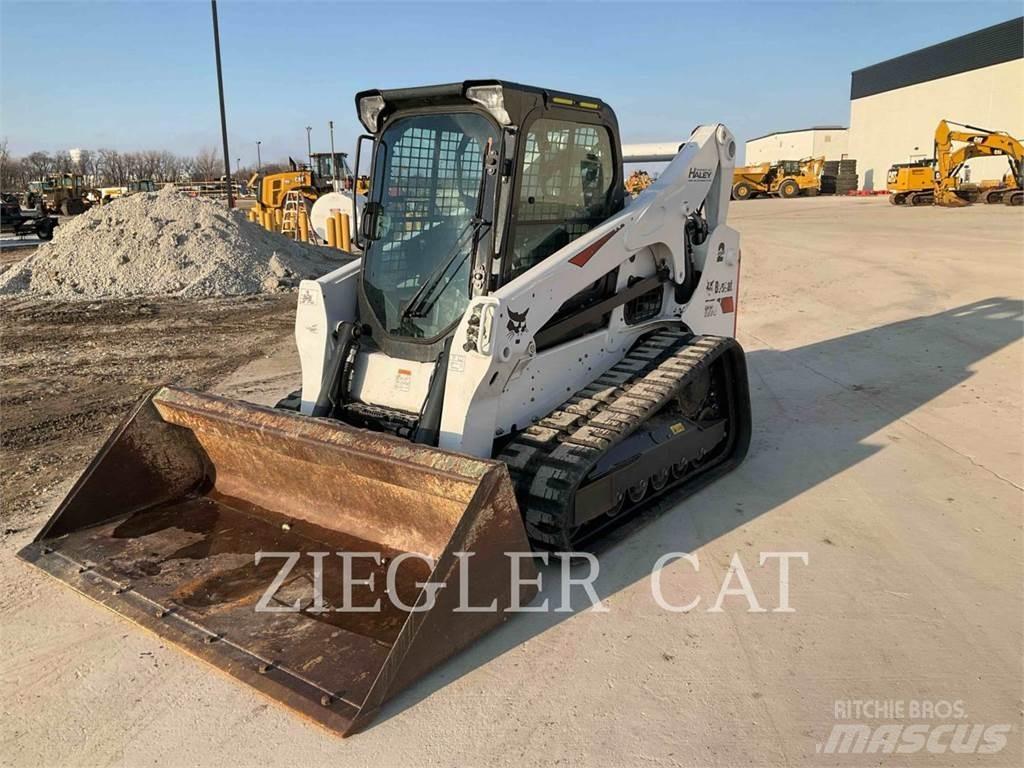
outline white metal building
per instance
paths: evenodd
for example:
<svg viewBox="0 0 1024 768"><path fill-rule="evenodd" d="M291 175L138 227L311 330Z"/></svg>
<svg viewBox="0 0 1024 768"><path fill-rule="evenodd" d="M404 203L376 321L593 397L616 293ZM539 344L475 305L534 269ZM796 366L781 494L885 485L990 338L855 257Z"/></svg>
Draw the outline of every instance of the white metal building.
<svg viewBox="0 0 1024 768"><path fill-rule="evenodd" d="M938 122L944 119L988 129L1005 131L1018 138L1024 137L1024 16L852 72L848 154L856 160L862 189L885 189L887 170L892 164L933 157L933 137ZM968 163L971 181L1001 177L1008 167L1004 158L977 158Z"/></svg>
<svg viewBox="0 0 1024 768"><path fill-rule="evenodd" d="M775 132L749 140L745 144L745 156L744 163L748 165L785 160L798 160L810 157L824 156L826 160L838 160L847 153L847 128L835 124L795 130Z"/></svg>

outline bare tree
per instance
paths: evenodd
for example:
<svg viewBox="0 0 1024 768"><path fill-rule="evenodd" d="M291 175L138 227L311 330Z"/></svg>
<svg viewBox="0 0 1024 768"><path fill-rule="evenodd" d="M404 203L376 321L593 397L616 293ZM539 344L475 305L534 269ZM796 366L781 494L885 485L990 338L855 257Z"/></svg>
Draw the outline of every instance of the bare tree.
<svg viewBox="0 0 1024 768"><path fill-rule="evenodd" d="M52 158L51 172L55 174L71 173L74 169L74 164L68 151L58 151Z"/></svg>
<svg viewBox="0 0 1024 768"><path fill-rule="evenodd" d="M3 139L0 143L0 191L7 193L16 193L24 189L27 185L27 168L24 161L10 156L7 139Z"/></svg>
<svg viewBox="0 0 1024 768"><path fill-rule="evenodd" d="M12 159L9 153L7 140L3 139L0 143L0 192L11 192L14 188L12 183L14 180L14 175L12 165Z"/></svg>
<svg viewBox="0 0 1024 768"><path fill-rule="evenodd" d="M154 150L147 150L138 154L138 171L140 179L149 179L154 180L158 177L161 166L161 152Z"/></svg>
<svg viewBox="0 0 1024 768"><path fill-rule="evenodd" d="M291 166L288 162L278 161L276 162L264 163L262 167L262 173L267 174L283 173L292 170Z"/></svg>
<svg viewBox="0 0 1024 768"><path fill-rule="evenodd" d="M83 150L81 161L81 171L85 177L87 185L93 187L100 185L101 181L101 167L99 153L87 150Z"/></svg>
<svg viewBox="0 0 1024 768"><path fill-rule="evenodd" d="M219 151L214 148L203 148L194 156L182 156L168 151L150 150L138 152L122 152L109 148L75 150L74 159L68 150L51 155L40 150L19 159L11 156L5 139L0 144L0 189L11 192L25 190L30 181L40 179L51 173L76 172L85 176L85 184L90 187L125 186L130 181L149 179L161 183L195 180L212 181L221 178L223 171ZM264 174L289 170L286 163L268 163L263 166ZM252 166L235 170L236 180L246 180L256 171Z"/></svg>
<svg viewBox="0 0 1024 768"><path fill-rule="evenodd" d="M189 181L197 177L196 164L196 159L191 156L185 156L179 159L181 161L178 180L183 181Z"/></svg>
<svg viewBox="0 0 1024 768"><path fill-rule="evenodd" d="M221 163L218 150L203 147L194 159L194 169L193 176L194 180L210 181L220 177L219 169L221 168Z"/></svg>
<svg viewBox="0 0 1024 768"><path fill-rule="evenodd" d="M83 175L86 185L92 184L89 173L91 161L91 152L86 149L79 149L77 152L77 160L73 160L74 171Z"/></svg>
<svg viewBox="0 0 1024 768"><path fill-rule="evenodd" d="M174 182L179 181L182 174L184 163L184 159L168 151L164 151L160 153L160 161L158 175L160 182Z"/></svg>
<svg viewBox="0 0 1024 768"><path fill-rule="evenodd" d="M34 179L43 179L50 171L54 162L47 152L37 151L28 155L25 159L25 161L31 174Z"/></svg>

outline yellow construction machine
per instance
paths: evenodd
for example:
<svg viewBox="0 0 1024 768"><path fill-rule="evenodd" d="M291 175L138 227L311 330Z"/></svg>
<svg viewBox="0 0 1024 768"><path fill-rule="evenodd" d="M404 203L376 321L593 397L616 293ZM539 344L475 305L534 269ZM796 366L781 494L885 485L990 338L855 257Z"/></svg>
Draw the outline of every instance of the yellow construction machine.
<svg viewBox="0 0 1024 768"><path fill-rule="evenodd" d="M935 203L944 206L961 206L970 203L958 194L958 173L965 163L974 157L991 156L1006 156L1015 179L1020 180L1024 161L1024 145L1006 132L990 130L943 120L938 125L935 136L936 169L935 174ZM1016 190L1007 190L1003 201L1010 205L1021 204L1021 191L1019 182ZM954 143L963 145L954 149Z"/></svg>
<svg viewBox="0 0 1024 768"><path fill-rule="evenodd" d="M1020 174L1014 175L1013 171L1008 171L1001 179L988 183L983 182L980 194L981 198L988 204L1002 203L1008 205L1024 205L1024 193L1022 193L1022 183L1024 179L1021 179Z"/></svg>
<svg viewBox="0 0 1024 768"><path fill-rule="evenodd" d="M62 173L48 176L40 180L30 182L26 198L26 205L31 208L41 203L44 212L58 212L64 215L75 215L84 212L88 207L85 196L86 192L83 181L83 175L76 173Z"/></svg>
<svg viewBox="0 0 1024 768"><path fill-rule="evenodd" d="M1024 166L1024 144L1007 133L941 120L936 128L934 140L934 158L909 163L892 165L888 173L887 184L892 204L922 205L933 204L948 207L965 206L980 198L989 203L1003 202L1008 205L1021 205L1024 200L1022 173ZM973 157L1006 157L1010 169L1000 185L982 187L961 183L960 172Z"/></svg>
<svg viewBox="0 0 1024 768"><path fill-rule="evenodd" d="M654 182L645 170L636 170L625 180L625 190L634 198Z"/></svg>
<svg viewBox="0 0 1024 768"><path fill-rule="evenodd" d="M151 179L131 180L122 186L101 187L91 191L90 194L94 196L99 204L104 205L116 199L128 196L142 192L157 192L156 184Z"/></svg>
<svg viewBox="0 0 1024 768"><path fill-rule="evenodd" d="M292 170L264 175L253 174L248 183L249 189L255 190L256 202L255 209L258 214L283 208L288 194L294 192L310 202L315 201L323 190L316 182L316 178L311 170L299 167L291 160Z"/></svg>
<svg viewBox="0 0 1024 768"><path fill-rule="evenodd" d="M889 194L889 201L894 205L924 205L933 203L934 177L934 159L923 159L911 162L894 164L889 169L887 175L887 187Z"/></svg>
<svg viewBox="0 0 1024 768"><path fill-rule="evenodd" d="M736 200L743 200L759 196L775 196L789 199L801 195L812 196L817 195L820 190L820 179L825 160L824 156L793 161L779 161L735 168L733 173L732 198Z"/></svg>
<svg viewBox="0 0 1024 768"><path fill-rule="evenodd" d="M354 186L359 194L365 194L368 184L365 177L356 178L347 162L347 153L313 153L310 158L313 167L301 166L289 157L291 170L270 174L253 174L248 183L249 189L254 190L256 198L255 215L258 221L265 212L273 215L275 211L284 209L290 193L303 202L308 210L319 197L334 190L348 190Z"/></svg>

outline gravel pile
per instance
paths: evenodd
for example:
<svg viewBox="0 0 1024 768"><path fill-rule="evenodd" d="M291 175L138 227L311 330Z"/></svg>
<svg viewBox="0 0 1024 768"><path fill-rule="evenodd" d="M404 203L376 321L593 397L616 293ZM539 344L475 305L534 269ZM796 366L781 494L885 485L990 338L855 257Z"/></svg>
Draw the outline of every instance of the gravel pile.
<svg viewBox="0 0 1024 768"><path fill-rule="evenodd" d="M222 203L184 196L170 187L156 193L142 193L119 199L61 223L55 231L54 239L0 275L0 295L27 294L45 295L61 299L89 299L136 296L173 295L195 298L276 292L294 288L302 278L322 276L342 263L325 249L294 241L248 222L241 213L227 211Z"/></svg>

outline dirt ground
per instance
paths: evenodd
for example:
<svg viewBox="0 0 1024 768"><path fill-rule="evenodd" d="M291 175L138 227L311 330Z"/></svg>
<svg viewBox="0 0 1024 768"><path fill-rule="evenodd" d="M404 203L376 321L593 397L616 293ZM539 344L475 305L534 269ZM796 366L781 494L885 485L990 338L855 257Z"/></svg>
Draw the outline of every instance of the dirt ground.
<svg viewBox="0 0 1024 768"><path fill-rule="evenodd" d="M149 388L172 381L202 390L250 361L287 342L293 323L294 294L265 297L189 301L158 299L52 303L35 299L6 299L0 302L0 334L3 340L3 355L0 361L0 400L3 421L0 437L0 493L3 497L2 536L7 537L36 522L38 511L51 503L52 493L80 470L136 399Z"/></svg>
<svg viewBox="0 0 1024 768"><path fill-rule="evenodd" d="M607 612L594 611L581 595L569 613L521 614L390 702L369 731L341 741L14 559L129 403L145 388L166 379L267 403L294 387L296 364L290 345L292 297L179 305L171 301L82 306L4 303L2 312L3 525L8 529L0 546L0 762L12 765L499 765L851 765L884 764L1015 766L1022 764L1024 424L1024 221L1019 210L980 205L958 210L893 208L879 198L736 202L729 220L743 235L738 335L749 355L755 438L741 468L681 504L669 504L617 536L601 553L597 591ZM941 730L935 747L845 755L828 747L835 725ZM992 754L953 753L948 745L956 725L1003 728L1006 743ZM720 612L711 609L737 555L765 612L751 612L744 596L729 596ZM759 554L806 552L807 564L794 560L787 588L793 612L782 612L777 561L759 565ZM673 603L701 602L689 612L665 612L653 597L655 582ZM680 559L654 565L671 552L691 554L700 567ZM548 581L542 596L558 601L557 585Z"/></svg>

